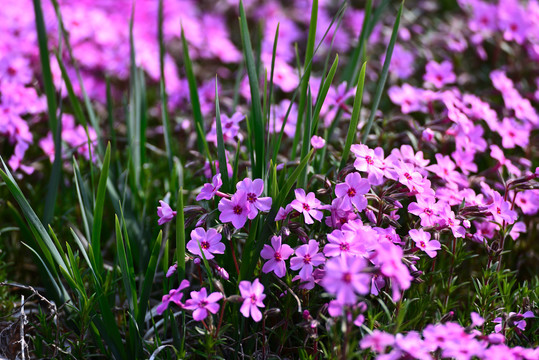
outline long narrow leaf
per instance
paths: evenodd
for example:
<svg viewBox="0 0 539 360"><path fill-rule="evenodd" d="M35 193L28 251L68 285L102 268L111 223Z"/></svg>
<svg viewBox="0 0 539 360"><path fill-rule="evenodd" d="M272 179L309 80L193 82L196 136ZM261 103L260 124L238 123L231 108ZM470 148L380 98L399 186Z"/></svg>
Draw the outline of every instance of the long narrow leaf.
<svg viewBox="0 0 539 360"><path fill-rule="evenodd" d="M399 26L404 4L404 0L401 3L394 25L389 45L388 46L381 75L377 85L376 91L372 106L370 115L368 121L362 130L362 143L366 142L375 118L375 117L382 94L386 81L388 75L389 67L393 52L394 47L397 39L398 31Z"/></svg>
<svg viewBox="0 0 539 360"><path fill-rule="evenodd" d="M92 231L91 246L94 258L96 262L96 272L100 273L102 271L103 263L101 252L101 230L103 217L103 213L108 175L110 160L110 143L109 143L106 150L98 186L97 196L94 211L94 219Z"/></svg>
<svg viewBox="0 0 539 360"><path fill-rule="evenodd" d="M341 171L345 166L347 162L350 150L352 144L355 140L357 131L357 127L359 122L363 93L365 78L366 62L364 62L361 69L360 76L359 76L354 100L352 113L349 127L344 148L342 154L340 166Z"/></svg>
<svg viewBox="0 0 539 360"><path fill-rule="evenodd" d="M215 100L216 122L217 146L219 166L219 170L222 178L224 191L229 192L232 190L229 188L230 184L229 177L227 167L226 155L225 151L221 120L220 111L219 101L218 86L218 81L216 77L215 84Z"/></svg>
<svg viewBox="0 0 539 360"><path fill-rule="evenodd" d="M206 139L204 131L204 121L202 116L200 102L198 94L198 88L192 67L192 63L189 55L189 51L187 41L182 27L181 39L182 38L183 57L185 70L189 88L190 98L193 114L194 127L197 132L197 146L200 153L203 153L205 149Z"/></svg>
<svg viewBox="0 0 539 360"><path fill-rule="evenodd" d="M252 111L250 119L254 138L255 160L253 168L253 177L259 178L263 178L265 166L264 161L265 141L262 108L259 87L259 79L257 73L247 22L244 8L242 0L240 0L240 30L245 60L249 81L251 96Z"/></svg>

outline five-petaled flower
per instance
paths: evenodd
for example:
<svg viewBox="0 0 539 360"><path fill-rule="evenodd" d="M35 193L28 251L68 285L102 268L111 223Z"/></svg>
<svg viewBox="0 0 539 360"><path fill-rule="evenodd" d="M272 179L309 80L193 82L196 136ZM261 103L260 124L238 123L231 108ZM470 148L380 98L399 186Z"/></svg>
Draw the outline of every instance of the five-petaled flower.
<svg viewBox="0 0 539 360"><path fill-rule="evenodd" d="M321 221L323 216L322 211L318 210L321 206L321 202L315 198L315 193L311 192L306 195L304 189L296 189L295 192L296 199L291 202L292 208L304 215L306 225L307 224L313 224L314 222L313 218L317 220L317 221Z"/></svg>
<svg viewBox="0 0 539 360"><path fill-rule="evenodd" d="M261 257L268 260L264 265L262 269L263 273L268 273L274 271L275 275L279 277L283 277L286 273L286 266L285 261L295 252L288 244L282 244L281 236L273 236L271 239L271 246L265 244L261 252Z"/></svg>
<svg viewBox="0 0 539 360"><path fill-rule="evenodd" d="M191 299L187 300L184 306L184 308L189 310L193 310L193 319L197 321L202 321L208 316L208 312L214 314L218 312L219 308L219 304L216 303L223 298L223 294L219 292L214 292L208 295L206 288L203 288L199 291L191 291Z"/></svg>
<svg viewBox="0 0 539 360"><path fill-rule="evenodd" d="M213 259L215 254L223 254L225 250L225 245L221 242L222 236L216 229L211 228L206 231L200 227L196 227L191 233L191 240L187 243L186 247L191 253L202 257L202 253L203 253L206 259Z"/></svg>
<svg viewBox="0 0 539 360"><path fill-rule="evenodd" d="M240 294L243 299L243 303L240 309L240 311L245 318L251 316L255 322L259 322L262 318L262 312L257 308L261 307L265 307L263 301L266 296L263 292L265 287L260 283L258 278L251 283L250 281L241 281L239 284Z"/></svg>

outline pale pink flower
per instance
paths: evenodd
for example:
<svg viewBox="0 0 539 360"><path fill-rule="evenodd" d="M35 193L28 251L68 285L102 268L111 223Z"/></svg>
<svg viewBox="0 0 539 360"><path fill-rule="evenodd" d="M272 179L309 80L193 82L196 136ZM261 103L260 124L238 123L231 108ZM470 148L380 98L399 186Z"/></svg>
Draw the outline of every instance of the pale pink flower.
<svg viewBox="0 0 539 360"><path fill-rule="evenodd" d="M423 251L426 252L429 257L433 258L437 255L436 251L441 249L441 246L438 240L431 240L431 233L426 232L422 229L418 230L417 229L413 229L408 232L410 236L415 243L418 248Z"/></svg>
<svg viewBox="0 0 539 360"><path fill-rule="evenodd" d="M231 222L233 226L237 229L242 228L245 224L247 220L248 215L250 211L250 207L249 203L247 199L247 193L243 191L237 191L230 199L222 198L218 204L218 208L220 212L219 220L224 223Z"/></svg>
<svg viewBox="0 0 539 360"><path fill-rule="evenodd" d="M214 314L218 312L220 306L216 303L223 298L223 294L218 292L214 292L207 296L207 292L206 288L203 288L199 291L191 291L191 299L187 300L184 306L184 308L189 310L193 310L193 319L197 321L202 321L208 316L208 312Z"/></svg>
<svg viewBox="0 0 539 360"><path fill-rule="evenodd" d="M308 244L300 245L295 251L296 256L290 259L290 267L292 270L296 270L300 269L299 275L302 280L306 281L312 277L313 269L314 267L322 264L325 262L325 258L323 254L318 252L319 248L319 243L315 240L309 240Z"/></svg>
<svg viewBox="0 0 539 360"><path fill-rule="evenodd" d="M251 316L255 322L259 322L262 318L262 312L257 308L261 307L265 307L263 301L266 296L263 292L265 287L260 283L258 278L252 282L246 281L241 281L239 285L240 293L243 299L243 303L240 309L240 311L245 318Z"/></svg>
<svg viewBox="0 0 539 360"><path fill-rule="evenodd" d="M203 252L205 259L213 259L215 254L224 254L225 249L225 245L221 242L222 236L216 229L211 228L206 232L202 227L196 227L191 233L191 240L187 243L186 247L191 253L202 257ZM200 249L202 249L202 254L200 250Z"/></svg>
<svg viewBox="0 0 539 360"><path fill-rule="evenodd" d="M321 208L321 202L315 198L315 193L311 192L306 195L304 189L295 189L295 193L296 199L291 202L292 208L304 215L306 225L307 224L313 224L314 222L313 218L318 221L321 221L323 215L321 211L316 209Z"/></svg>
<svg viewBox="0 0 539 360"><path fill-rule="evenodd" d="M263 272L266 273L273 271L277 277L283 277L286 273L286 266L285 261L295 252L288 244L282 244L281 236L273 236L271 239L271 246L265 244L261 252L261 257L268 260L264 265L262 269Z"/></svg>
<svg viewBox="0 0 539 360"><path fill-rule="evenodd" d="M223 184L221 177L221 173L217 173L219 174L214 175L211 183L205 183L199 194L197 195L196 199L197 201L204 200L211 200Z"/></svg>
<svg viewBox="0 0 539 360"><path fill-rule="evenodd" d="M177 212L172 210L169 204L165 203L164 201L160 200L159 202L161 206L157 206L157 213L159 217L158 221L158 225L162 225L168 222L169 222L176 216Z"/></svg>

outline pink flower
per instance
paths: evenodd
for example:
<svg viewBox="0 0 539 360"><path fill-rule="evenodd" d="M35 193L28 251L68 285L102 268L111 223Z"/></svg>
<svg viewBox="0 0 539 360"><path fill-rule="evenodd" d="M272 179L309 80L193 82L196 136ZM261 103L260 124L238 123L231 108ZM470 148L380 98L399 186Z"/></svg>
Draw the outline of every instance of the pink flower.
<svg viewBox="0 0 539 360"><path fill-rule="evenodd" d="M314 149L320 149L324 147L326 142L322 137L315 135L311 138L311 144Z"/></svg>
<svg viewBox="0 0 539 360"><path fill-rule="evenodd" d="M348 210L352 210L354 206L359 211L364 210L367 206L367 199L363 195L367 193L370 189L370 182L366 179L362 179L360 174L356 172L347 175L344 183L340 183L336 185L335 190L336 196L343 199L343 207Z"/></svg>
<svg viewBox="0 0 539 360"><path fill-rule="evenodd" d="M351 255L355 256L365 254L366 252L364 243L360 241L359 236L356 236L356 233L352 231L342 231L337 229L326 235L328 242L324 248L324 254L329 257L344 256Z"/></svg>
<svg viewBox="0 0 539 360"><path fill-rule="evenodd" d="M456 77L453 71L453 67L452 63L446 60L441 63L436 62L431 60L427 63L426 68L426 73L423 78L427 82L433 84L437 89L442 88L445 84L452 83L456 81Z"/></svg>
<svg viewBox="0 0 539 360"><path fill-rule="evenodd" d="M162 225L168 222L169 222L176 216L177 212L172 210L170 206L166 203L164 201L160 200L159 202L161 206L157 206L157 213L159 217L158 221L158 225Z"/></svg>
<svg viewBox="0 0 539 360"><path fill-rule="evenodd" d="M214 292L207 296L207 292L206 288L203 288L199 291L191 291L191 299L187 300L184 307L189 310L193 310L193 319L197 321L201 321L205 319L208 315L208 311L213 314L217 313L219 309L219 304L216 303L223 298L222 294L218 292Z"/></svg>
<svg viewBox="0 0 539 360"><path fill-rule="evenodd" d="M418 230L417 229L413 229L409 231L409 235L416 244L416 246L422 250L422 251L426 252L428 256L432 258L436 257L436 251L441 249L441 246L438 240L430 240L432 234L426 232L422 229Z"/></svg>
<svg viewBox="0 0 539 360"><path fill-rule="evenodd" d="M375 185L379 185L383 183L384 176L387 175L386 171L386 167L383 148L379 147L373 150L362 144L355 144L351 146L351 151L355 154L356 158L354 165L357 170L363 172L367 172L370 184Z"/></svg>
<svg viewBox="0 0 539 360"><path fill-rule="evenodd" d="M170 269L168 269L166 274L166 278L168 278L174 274L177 270L178 265L176 264L178 263L174 263L173 265L168 268Z"/></svg>
<svg viewBox="0 0 539 360"><path fill-rule="evenodd" d="M238 191L246 192L247 199L250 209L248 216L251 220L255 218L258 214L258 210L265 212L269 211L271 208L272 201L271 197L258 197L263 193L264 183L262 179L255 179L254 181L248 178L247 178L242 181L238 182L236 186Z"/></svg>
<svg viewBox="0 0 539 360"><path fill-rule="evenodd" d="M286 219L286 218L290 212L292 212L293 209L291 205L289 204L287 204L285 208L281 207L279 209L277 214L275 218L275 221L280 221Z"/></svg>
<svg viewBox="0 0 539 360"><path fill-rule="evenodd" d="M413 164L406 163L402 161L394 162L394 169L398 176L398 181L402 184L406 186L411 192L416 193L422 193L425 191L425 187L429 188L431 186L427 186L426 187L427 183L421 174L418 172Z"/></svg>
<svg viewBox="0 0 539 360"><path fill-rule="evenodd" d="M428 128L426 128L422 133L422 139L427 142L433 142L435 135L434 131L432 129Z"/></svg>
<svg viewBox="0 0 539 360"><path fill-rule="evenodd" d="M449 156L444 156L438 153L435 156L438 164L434 164L427 167L427 171L428 170L432 172L439 177L447 182L459 184L467 187L468 183L462 174L455 170L456 166L451 160Z"/></svg>
<svg viewBox="0 0 539 360"><path fill-rule="evenodd" d="M221 187L223 185L220 172L214 176L213 175L212 182L210 183L205 183L199 194L197 195L196 199L197 201L204 200L209 200L213 199L214 196Z"/></svg>
<svg viewBox="0 0 539 360"><path fill-rule="evenodd" d="M407 267L402 262L403 252L402 248L389 242L382 242L376 250L376 256L373 262L380 267L380 270L383 275L390 278L392 281L392 297L394 301L398 301L400 298L400 291L408 289L410 287L412 278Z"/></svg>
<svg viewBox="0 0 539 360"><path fill-rule="evenodd" d="M436 199L431 196L421 196L417 195L417 202L413 202L409 204L408 209L409 212L420 217L421 219L421 226L432 226L440 221L439 212L440 204L436 203Z"/></svg>
<svg viewBox="0 0 539 360"><path fill-rule="evenodd" d="M221 241L222 235L215 230L216 229L210 228L207 232L202 228L197 226L191 233L191 240L187 243L186 247L191 253L202 257L202 254L203 253L206 259L213 259L215 254L224 254L225 249L225 245ZM202 253L201 252L200 249L202 249Z"/></svg>
<svg viewBox="0 0 539 360"><path fill-rule="evenodd" d="M255 279L252 283L248 281L241 281L239 285L241 296L244 299L240 311L245 318L251 316L255 322L259 322L262 318L262 314L258 307L265 307L263 301L266 296L263 292L265 287L260 283L258 279Z"/></svg>
<svg viewBox="0 0 539 360"><path fill-rule="evenodd" d="M321 202L315 198L315 193L311 192L306 195L304 189L296 189L295 192L296 199L291 202L292 208L304 215L306 225L307 224L314 224L313 218L320 222L323 216L322 212L318 210L321 206Z"/></svg>
<svg viewBox="0 0 539 360"><path fill-rule="evenodd" d="M374 330L371 334L366 335L360 342L361 349L365 349L369 348L373 350L374 352L379 353L385 353L385 349L389 346L393 346L395 340L394 335L378 330Z"/></svg>
<svg viewBox="0 0 539 360"><path fill-rule="evenodd" d="M518 216L516 212L512 210L509 202L505 201L501 195L495 191L493 193L493 198L492 203L488 206L488 210L492 216L494 221L501 224L504 222L508 224L513 224L516 220Z"/></svg>
<svg viewBox="0 0 539 360"><path fill-rule="evenodd" d="M179 287L176 289L171 289L167 295L163 295L161 304L156 308L156 312L159 316L166 310L170 302L172 302L181 307L184 305L180 302L183 296L182 290L190 286L189 280L182 280Z"/></svg>
<svg viewBox="0 0 539 360"><path fill-rule="evenodd" d="M286 273L286 266L285 261L295 252L289 245L281 243L281 236L273 236L271 239L272 246L265 244L261 252L261 257L268 260L264 265L262 269L263 273L268 273L274 270L276 277L283 277Z"/></svg>
<svg viewBox="0 0 539 360"><path fill-rule="evenodd" d="M517 145L524 149L528 146L530 134L529 128L525 125L518 123L515 119L511 118L504 118L502 122L498 125L497 130L500 135L502 139L502 144L504 148L513 148Z"/></svg>
<svg viewBox="0 0 539 360"><path fill-rule="evenodd" d="M218 208L221 213L219 217L219 220L224 223L231 222L236 229L240 229L245 225L250 209L249 203L247 199L247 194L243 191L237 191L232 197L231 199L222 198L218 204Z"/></svg>
<svg viewBox="0 0 539 360"><path fill-rule="evenodd" d="M367 266L367 261L362 257L342 256L344 257L336 257L328 260L325 266L326 274L322 281L322 284L327 292L336 295L337 301L349 305L355 304L357 300L356 293L364 295L369 293L371 281L371 277L369 274L362 272Z"/></svg>
<svg viewBox="0 0 539 360"><path fill-rule="evenodd" d="M315 240L309 240L308 244L300 245L295 251L296 256L290 259L290 267L292 270L296 270L300 269L299 275L302 280L306 281L312 277L313 267L323 264L325 261L324 255L318 252L319 248L319 243Z"/></svg>

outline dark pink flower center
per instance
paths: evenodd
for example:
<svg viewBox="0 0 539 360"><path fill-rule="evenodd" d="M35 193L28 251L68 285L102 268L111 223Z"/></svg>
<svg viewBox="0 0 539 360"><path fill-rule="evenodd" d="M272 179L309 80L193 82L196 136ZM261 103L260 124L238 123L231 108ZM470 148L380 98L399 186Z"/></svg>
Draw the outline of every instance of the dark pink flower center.
<svg viewBox="0 0 539 360"><path fill-rule="evenodd" d="M309 264L311 261L311 256L308 254L306 254L303 259L303 261L305 264Z"/></svg>
<svg viewBox="0 0 539 360"><path fill-rule="evenodd" d="M345 251L345 252L350 250L350 245L348 243L344 242L340 244L340 249L341 251Z"/></svg>
<svg viewBox="0 0 539 360"><path fill-rule="evenodd" d="M233 210L234 214L238 215L242 214L243 210L241 206L239 205L235 205L237 206L234 206Z"/></svg>
<svg viewBox="0 0 539 360"><path fill-rule="evenodd" d="M373 162L372 157L367 155L366 157L365 155L365 161L366 159L367 164L372 165L374 164L374 160Z"/></svg>
<svg viewBox="0 0 539 360"><path fill-rule="evenodd" d="M498 215L499 214L500 215L502 213L500 207L497 207L496 211Z"/></svg>
<svg viewBox="0 0 539 360"><path fill-rule="evenodd" d="M209 249L210 247L210 245L208 241L202 241L201 244L201 248L205 250Z"/></svg>
<svg viewBox="0 0 539 360"><path fill-rule="evenodd" d="M208 304L208 302L205 298L203 301L202 299L199 303L198 307L201 308L205 308Z"/></svg>
<svg viewBox="0 0 539 360"><path fill-rule="evenodd" d="M347 193L349 197L354 197L356 195L356 191L355 189L351 187L348 191Z"/></svg>
<svg viewBox="0 0 539 360"><path fill-rule="evenodd" d="M9 66L11 67L8 67L7 72L10 76L15 76L17 74L17 70L13 67Z"/></svg>
<svg viewBox="0 0 539 360"><path fill-rule="evenodd" d="M254 305L257 301L257 297L256 294L252 294L250 297L252 305L253 303Z"/></svg>
<svg viewBox="0 0 539 360"><path fill-rule="evenodd" d="M420 241L420 247L425 248L426 246L425 242L424 241Z"/></svg>
<svg viewBox="0 0 539 360"><path fill-rule="evenodd" d="M433 215L433 213L432 209L428 208L425 208L424 210L424 214L425 213L430 216L431 215Z"/></svg>
<svg viewBox="0 0 539 360"><path fill-rule="evenodd" d="M274 259L277 261L282 261L282 257L280 253L281 252L275 252L274 255Z"/></svg>
<svg viewBox="0 0 539 360"><path fill-rule="evenodd" d="M257 199L257 195L253 193L248 193L247 196L247 200L252 203L254 203Z"/></svg>
<svg viewBox="0 0 539 360"><path fill-rule="evenodd" d="M407 172L406 173L405 171L404 176L407 180L411 180L412 179L411 175Z"/></svg>
<svg viewBox="0 0 539 360"><path fill-rule="evenodd" d="M307 203L303 203L303 209L306 211L310 211L310 207Z"/></svg>
<svg viewBox="0 0 539 360"><path fill-rule="evenodd" d="M342 277L342 281L346 283L351 283L352 279L352 275L351 274L347 272L348 273L344 273Z"/></svg>

